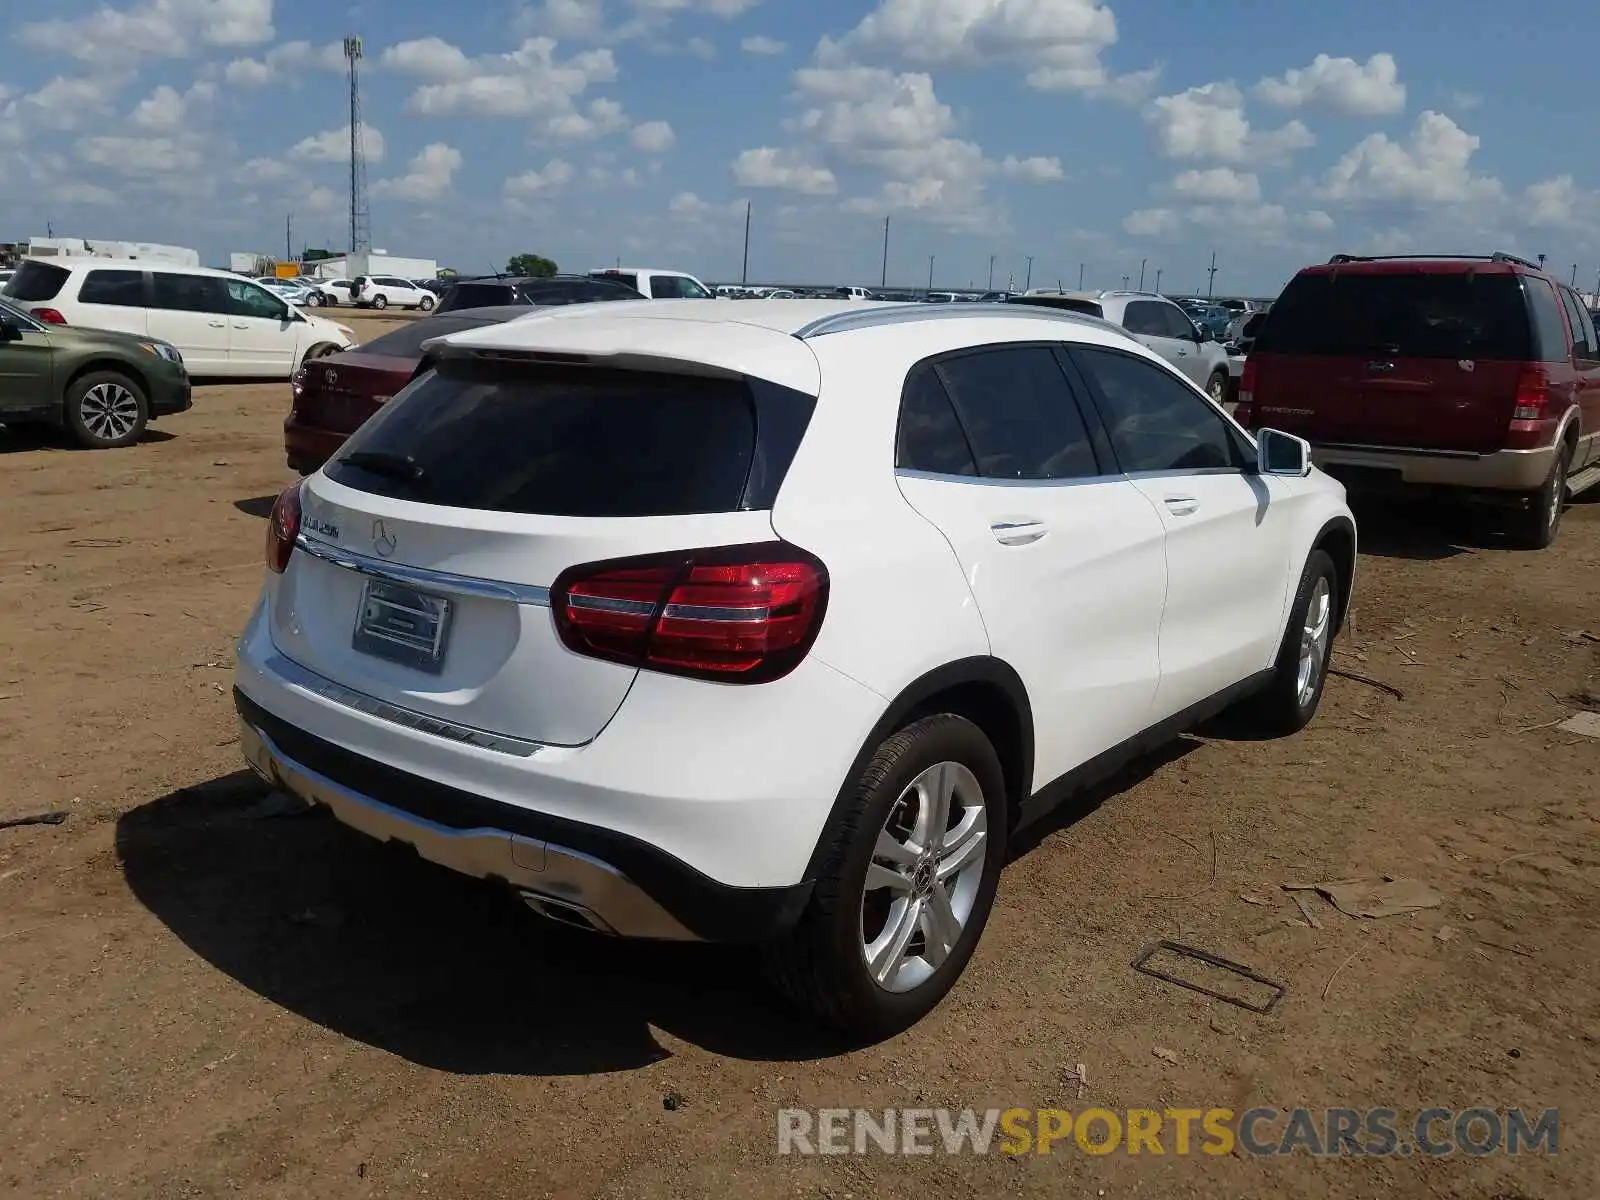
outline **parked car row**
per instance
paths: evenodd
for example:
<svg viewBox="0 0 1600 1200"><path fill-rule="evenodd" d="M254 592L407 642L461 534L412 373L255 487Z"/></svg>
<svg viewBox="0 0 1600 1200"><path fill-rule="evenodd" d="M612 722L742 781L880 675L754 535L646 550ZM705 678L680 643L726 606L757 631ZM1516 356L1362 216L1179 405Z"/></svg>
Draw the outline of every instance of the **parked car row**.
<svg viewBox="0 0 1600 1200"><path fill-rule="evenodd" d="M935 1007L961 974L984 930L1014 833L1130 758L1225 707L1262 733L1296 732L1314 716L1351 591L1357 534L1340 486L1313 468L1305 442L1268 429L1249 436L1170 360L1105 318L1038 304L895 305L853 300L676 304L640 300L567 309L447 313L310 368L297 383L296 411L332 413L350 389L377 411L320 469L280 495L270 515L264 591L238 643L235 691L245 761L273 786L378 839L408 844L430 861L513 888L539 914L606 935L758 944L776 985L819 1019L869 1037L901 1030ZM1134 324L1119 296L1100 300Z"/></svg>

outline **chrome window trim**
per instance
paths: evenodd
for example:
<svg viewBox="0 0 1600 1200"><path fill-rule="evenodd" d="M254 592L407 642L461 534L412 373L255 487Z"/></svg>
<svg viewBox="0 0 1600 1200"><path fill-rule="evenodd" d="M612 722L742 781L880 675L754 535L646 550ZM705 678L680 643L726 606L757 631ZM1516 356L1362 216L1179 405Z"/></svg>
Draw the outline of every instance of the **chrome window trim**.
<svg viewBox="0 0 1600 1200"><path fill-rule="evenodd" d="M1130 482L1129 476L1121 472L1064 478L1003 478L933 472L909 468L895 468L896 477L946 483L1006 487L1050 487L1055 488L1125 482Z"/></svg>
<svg viewBox="0 0 1600 1200"><path fill-rule="evenodd" d="M994 318L1021 320L1035 319L1092 328L1113 329L1127 337L1126 331L1110 322L1084 314L1023 303L1013 305L1008 303L942 305L913 302L885 307L860 309L831 315L812 321L795 331L794 336L802 340L838 333L883 326L924 321Z"/></svg>
<svg viewBox="0 0 1600 1200"><path fill-rule="evenodd" d="M392 563L310 538L303 532L296 537L296 549L321 560L366 576L417 588L453 595L512 602L523 605L550 607L550 595L547 587L486 579Z"/></svg>
<svg viewBox="0 0 1600 1200"><path fill-rule="evenodd" d="M282 680L350 710L412 730L456 743L516 757L527 758L546 748L545 743L494 733L415 711L376 698L326 678L277 653L271 653L265 661L264 668Z"/></svg>

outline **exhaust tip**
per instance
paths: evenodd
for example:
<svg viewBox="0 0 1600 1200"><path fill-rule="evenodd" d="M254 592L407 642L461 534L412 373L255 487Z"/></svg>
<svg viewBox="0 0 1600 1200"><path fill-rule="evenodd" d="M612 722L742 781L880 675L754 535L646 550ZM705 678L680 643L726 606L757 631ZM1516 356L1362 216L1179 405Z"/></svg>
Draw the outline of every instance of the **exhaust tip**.
<svg viewBox="0 0 1600 1200"><path fill-rule="evenodd" d="M588 910L580 906L527 891L519 891L520 898L531 910L548 919L558 923L605 935L613 935L613 931Z"/></svg>

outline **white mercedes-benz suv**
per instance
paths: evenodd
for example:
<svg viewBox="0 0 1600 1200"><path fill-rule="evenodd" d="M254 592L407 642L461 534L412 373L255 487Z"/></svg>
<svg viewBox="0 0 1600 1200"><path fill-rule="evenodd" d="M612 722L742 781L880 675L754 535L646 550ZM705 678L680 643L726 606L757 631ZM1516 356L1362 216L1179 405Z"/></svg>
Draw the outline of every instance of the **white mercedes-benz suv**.
<svg viewBox="0 0 1600 1200"><path fill-rule="evenodd" d="M265 779L376 838L408 843L429 860L510 886L543 915L622 937L760 942L782 989L826 1020L865 1036L900 1030L931 1010L959 976L985 926L1012 835L1071 792L1225 706L1270 732L1293 733L1315 713L1351 587L1357 535L1341 486L1312 468L1305 443L1274 431L1246 434L1194 385L1118 327L1090 317L1025 306L939 306L841 301L675 305L617 302L552 310L429 343L434 368L385 405L321 471L281 493L269 522L266 585L239 643L236 694L246 758Z"/></svg>

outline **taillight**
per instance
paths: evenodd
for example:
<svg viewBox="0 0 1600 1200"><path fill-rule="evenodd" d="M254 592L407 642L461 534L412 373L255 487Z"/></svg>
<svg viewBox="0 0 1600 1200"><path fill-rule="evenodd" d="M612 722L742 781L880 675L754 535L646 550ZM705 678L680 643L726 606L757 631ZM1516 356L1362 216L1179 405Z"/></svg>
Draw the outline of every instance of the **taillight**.
<svg viewBox="0 0 1600 1200"><path fill-rule="evenodd" d="M1242 373L1237 394L1237 400L1233 413L1234 418L1241 426L1250 427L1258 370L1257 364L1247 357L1242 369Z"/></svg>
<svg viewBox="0 0 1600 1200"><path fill-rule="evenodd" d="M1543 367L1535 365L1528 365L1523 368L1518 380L1512 417L1513 421L1536 421L1544 419L1548 415L1549 401L1549 379Z"/></svg>
<svg viewBox="0 0 1600 1200"><path fill-rule="evenodd" d="M565 570L551 588L552 609L560 638L573 652L668 673L740 683L767 682L787 674L804 658L820 629L828 592L827 570L816 557L782 542L686 551L590 564Z"/></svg>
<svg viewBox="0 0 1600 1200"><path fill-rule="evenodd" d="M292 396L295 401L299 400L304 393L307 379L307 368L302 366L295 373L291 381Z"/></svg>
<svg viewBox="0 0 1600 1200"><path fill-rule="evenodd" d="M278 496L269 515L265 549L266 565L274 574L282 574L286 569L300 530L302 513L300 492L301 484L297 483L284 489Z"/></svg>
<svg viewBox="0 0 1600 1200"><path fill-rule="evenodd" d="M66 326L68 322L62 313L55 309L47 307L33 309L30 314L37 320L43 323Z"/></svg>

